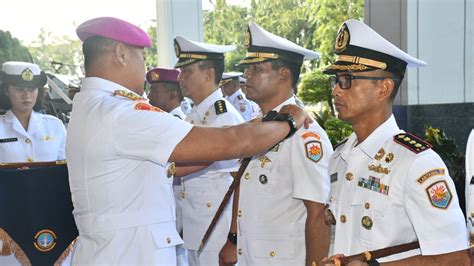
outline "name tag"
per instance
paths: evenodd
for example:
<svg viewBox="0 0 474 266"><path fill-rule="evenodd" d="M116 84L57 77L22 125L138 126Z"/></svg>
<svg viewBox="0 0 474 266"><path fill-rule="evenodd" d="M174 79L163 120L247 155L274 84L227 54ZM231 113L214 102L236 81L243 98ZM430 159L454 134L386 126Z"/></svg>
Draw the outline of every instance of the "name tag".
<svg viewBox="0 0 474 266"><path fill-rule="evenodd" d="M0 139L0 143L3 143L14 142L18 141L18 138L14 137L16 138L10 138Z"/></svg>

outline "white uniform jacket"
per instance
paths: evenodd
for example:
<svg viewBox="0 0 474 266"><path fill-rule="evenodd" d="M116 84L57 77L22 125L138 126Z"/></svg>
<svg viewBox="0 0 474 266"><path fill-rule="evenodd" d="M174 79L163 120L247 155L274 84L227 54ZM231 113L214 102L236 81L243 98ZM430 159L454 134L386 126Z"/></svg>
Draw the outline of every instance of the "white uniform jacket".
<svg viewBox="0 0 474 266"><path fill-rule="evenodd" d="M0 162L3 163L64 160L65 158L66 132L64 125L60 120L53 116L39 113L32 111L27 132L23 127L11 110L8 110L5 115L0 116Z"/></svg>
<svg viewBox="0 0 474 266"><path fill-rule="evenodd" d="M396 260L420 254L425 255L434 255L458 251L469 248L465 223L453 182L444 163L436 153L430 149L430 145L417 137L399 129L393 115L358 145L355 133L351 135L345 143L337 147L331 159L329 170L331 181L331 191L329 200L330 212L326 213L335 225L335 238L333 254L342 253L348 256L354 254L411 242L418 240L422 248L391 256L378 260L382 262Z"/></svg>
<svg viewBox="0 0 474 266"><path fill-rule="evenodd" d="M329 193L330 183L328 173L328 166L330 157L333 151L330 141L326 133L315 121L308 129L301 128L291 137L281 142L263 154L253 157L241 179L238 216L238 265L304 265L306 257L305 230L307 211L303 200L313 201L326 204ZM274 110L279 111L283 105L296 104L293 97L278 105Z"/></svg>
<svg viewBox="0 0 474 266"><path fill-rule="evenodd" d="M170 111L170 114L179 118L183 120L186 118L186 114L183 112L181 107L179 106L174 109Z"/></svg>
<svg viewBox="0 0 474 266"><path fill-rule="evenodd" d="M201 240L226 192L233 179L229 173L238 170L237 160L217 161L206 168L202 170L182 178L182 195L184 247L190 250L198 250ZM193 124L205 126L220 127L239 124L244 122L241 116L229 102L223 98L221 90L216 90L197 106L193 107L192 111L185 119ZM226 237L230 228L231 216L231 208L227 208L216 227L205 248L203 251L220 250L226 241ZM228 206L233 206L230 202Z"/></svg>
<svg viewBox="0 0 474 266"><path fill-rule="evenodd" d="M474 233L474 225L473 227L474 221L474 179L473 181L474 175L474 128L470 134L467 142L466 149L465 159L466 173L466 188L465 192L466 202L466 207L467 223L471 237L471 242L473 242L472 236Z"/></svg>
<svg viewBox="0 0 474 266"><path fill-rule="evenodd" d="M73 212L80 236L73 257L73 264L97 265L104 264L156 265L176 261L174 246L183 243L175 227L175 205L172 187L172 179L167 177L166 166L170 155L176 146L191 130L191 125L149 104L138 95L115 83L99 78L86 78L83 82L82 91L75 96L68 130L67 151L70 186L74 208ZM162 255L165 250L170 251L166 256Z"/></svg>
<svg viewBox="0 0 474 266"><path fill-rule="evenodd" d="M254 111L250 100L247 99L241 89L236 90L233 94L226 97L226 98L235 108L241 114L245 121L247 121L251 120L254 116Z"/></svg>

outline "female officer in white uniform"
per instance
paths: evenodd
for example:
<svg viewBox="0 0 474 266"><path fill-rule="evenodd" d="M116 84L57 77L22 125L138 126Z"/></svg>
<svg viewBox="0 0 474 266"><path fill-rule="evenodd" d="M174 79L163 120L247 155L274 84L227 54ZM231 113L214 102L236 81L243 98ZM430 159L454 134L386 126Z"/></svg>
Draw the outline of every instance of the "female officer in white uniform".
<svg viewBox="0 0 474 266"><path fill-rule="evenodd" d="M4 163L19 162L48 161L62 160L65 159L65 149L66 131L62 122L55 117L43 114L37 112L41 107L43 95L43 87L47 80L46 74L40 70L39 66L31 63L10 61L3 64L0 73L0 109L7 110L4 116L0 116L0 162Z"/></svg>

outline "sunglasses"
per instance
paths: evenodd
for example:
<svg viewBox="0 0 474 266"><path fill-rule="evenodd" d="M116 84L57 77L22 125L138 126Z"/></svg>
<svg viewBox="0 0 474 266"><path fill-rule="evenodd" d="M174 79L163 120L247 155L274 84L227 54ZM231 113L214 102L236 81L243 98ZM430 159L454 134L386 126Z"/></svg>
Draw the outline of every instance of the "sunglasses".
<svg viewBox="0 0 474 266"><path fill-rule="evenodd" d="M352 84L352 80L358 80L356 79L365 80L383 80L388 78L394 80L396 83L398 80L398 78L380 77L357 76L356 76L348 74L344 74L346 75L331 76L330 79L331 88L333 88L334 89L337 84L341 89L346 90L350 88Z"/></svg>

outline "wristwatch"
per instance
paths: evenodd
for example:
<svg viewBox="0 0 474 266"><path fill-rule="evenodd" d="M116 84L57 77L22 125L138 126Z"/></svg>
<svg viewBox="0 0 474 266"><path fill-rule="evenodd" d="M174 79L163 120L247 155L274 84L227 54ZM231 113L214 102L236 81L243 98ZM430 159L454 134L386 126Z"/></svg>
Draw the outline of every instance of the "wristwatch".
<svg viewBox="0 0 474 266"><path fill-rule="evenodd" d="M286 139L292 136L297 130L297 128L296 123L294 119L290 114L286 113L278 113L275 111L269 111L266 116L262 118L262 122L275 121L287 122L288 123L290 127L290 131L289 132L285 138Z"/></svg>
<svg viewBox="0 0 474 266"><path fill-rule="evenodd" d="M237 245L237 233L233 233L229 232L227 237L228 241L232 243L233 245Z"/></svg>

